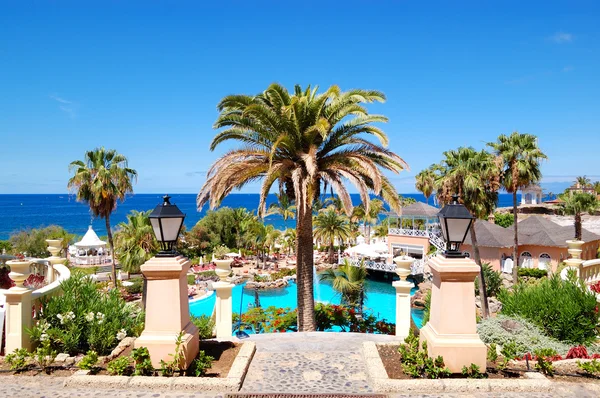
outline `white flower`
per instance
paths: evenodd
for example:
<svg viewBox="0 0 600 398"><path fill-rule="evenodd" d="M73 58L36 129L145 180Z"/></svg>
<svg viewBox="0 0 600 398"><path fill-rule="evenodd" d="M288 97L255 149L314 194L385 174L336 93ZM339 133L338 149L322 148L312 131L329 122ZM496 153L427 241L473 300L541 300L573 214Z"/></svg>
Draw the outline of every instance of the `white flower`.
<svg viewBox="0 0 600 398"><path fill-rule="evenodd" d="M96 319L98 320L98 324L101 324L102 323L105 316L105 315L99 312L97 312L96 315Z"/></svg>
<svg viewBox="0 0 600 398"><path fill-rule="evenodd" d="M62 314L57 314L57 318L59 319L61 324L64 324L64 319Z"/></svg>
<svg viewBox="0 0 600 398"><path fill-rule="evenodd" d="M116 335L117 340L121 341L122 340L127 336L126 330L125 329L121 329Z"/></svg>
<svg viewBox="0 0 600 398"><path fill-rule="evenodd" d="M68 319L73 320L75 319L75 314L71 311L67 313L66 316Z"/></svg>
<svg viewBox="0 0 600 398"><path fill-rule="evenodd" d="M40 341L43 342L47 340L48 340L49 337L48 334L44 333L42 333L40 337Z"/></svg>
<svg viewBox="0 0 600 398"><path fill-rule="evenodd" d="M95 316L94 312L92 312L88 313L85 317L86 321L91 322L94 320Z"/></svg>

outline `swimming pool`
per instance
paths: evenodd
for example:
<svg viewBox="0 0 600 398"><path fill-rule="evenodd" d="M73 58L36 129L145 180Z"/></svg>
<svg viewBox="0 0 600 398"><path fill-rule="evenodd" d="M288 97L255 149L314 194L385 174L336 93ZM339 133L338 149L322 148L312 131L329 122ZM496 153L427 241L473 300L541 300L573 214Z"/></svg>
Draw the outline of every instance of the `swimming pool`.
<svg viewBox="0 0 600 398"><path fill-rule="evenodd" d="M365 310L373 314L379 319L384 319L390 322L395 322L395 290L390 282L384 282L368 280L366 284L366 293ZM297 285L291 281L288 286L281 289L259 290L259 300L262 307L272 306L295 309L297 305ZM235 285L232 292L233 312L239 314L241 305L242 312L246 312L250 305L254 306L255 296L255 290L244 289L245 284ZM340 304L340 297L333 289L330 283L316 281L314 291L316 301L331 304ZM212 315L217 295L213 294L203 299L190 302L190 313L197 316L204 315ZM423 310L411 309L411 315L417 327L422 328ZM416 292L418 288L412 288L411 296Z"/></svg>

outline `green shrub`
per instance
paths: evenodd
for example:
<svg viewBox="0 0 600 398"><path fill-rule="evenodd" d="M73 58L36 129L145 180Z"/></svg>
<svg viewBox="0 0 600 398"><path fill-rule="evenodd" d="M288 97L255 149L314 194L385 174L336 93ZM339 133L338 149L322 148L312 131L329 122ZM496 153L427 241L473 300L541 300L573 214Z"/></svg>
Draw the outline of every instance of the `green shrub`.
<svg viewBox="0 0 600 398"><path fill-rule="evenodd" d="M113 289L108 292L98 290L95 281L75 270L69 279L61 282L63 294L46 297L42 304L43 311L39 314L37 324L29 331L33 342L41 342L48 338L53 349L73 355L93 350L102 355L110 353L118 343L120 339L126 336L137 336L143 328L143 322L144 316L137 305L126 303L120 296L119 289Z"/></svg>
<svg viewBox="0 0 600 398"><path fill-rule="evenodd" d="M521 277L526 277L537 278L537 279L545 277L549 276L548 275L548 271L546 270L535 268L519 268L518 271L518 276Z"/></svg>
<svg viewBox="0 0 600 398"><path fill-rule="evenodd" d="M522 318L502 315L492 318L488 318L481 321L477 326L478 333L482 341L487 344L495 344L504 348L508 345L514 345L515 349L514 356L521 356L529 352L533 352L538 349L547 348L551 348L562 355L566 355L570 347L568 344L562 343L544 334L543 330L531 322Z"/></svg>
<svg viewBox="0 0 600 398"><path fill-rule="evenodd" d="M193 324L197 327L199 332L199 336L201 340L205 339L209 339L213 337L213 331L215 324L211 317L206 315L196 316L191 314L191 320Z"/></svg>
<svg viewBox="0 0 600 398"><path fill-rule="evenodd" d="M196 277L195 275L188 274L187 277L187 284L190 285L195 285Z"/></svg>
<svg viewBox="0 0 600 398"><path fill-rule="evenodd" d="M502 286L502 281L500 272L493 270L489 263L483 263L482 266L485 282L486 280L486 291L488 297L493 297L497 295L499 291ZM475 294L479 296L479 278L475 278Z"/></svg>
<svg viewBox="0 0 600 398"><path fill-rule="evenodd" d="M506 228L510 227L514 222L514 215L511 213L500 213L496 212L495 214L494 212L494 220L495 224L503 227Z"/></svg>
<svg viewBox="0 0 600 398"><path fill-rule="evenodd" d="M211 271L205 271L198 273L196 279L200 281L207 281L211 280L214 281L218 281L219 277L217 276L215 271L209 270Z"/></svg>
<svg viewBox="0 0 600 398"><path fill-rule="evenodd" d="M108 363L107 370L110 375L118 375L120 376L128 374L130 370L129 368L131 359L129 356L123 356L115 359Z"/></svg>
<svg viewBox="0 0 600 398"><path fill-rule="evenodd" d="M90 349L77 365L80 369L85 370L89 370L93 369L96 365L98 361L98 355L95 351L91 350Z"/></svg>
<svg viewBox="0 0 600 398"><path fill-rule="evenodd" d="M278 271L271 274L270 276L272 281L275 281L279 279L283 279L284 277L289 276L296 275L296 269L292 269L284 268Z"/></svg>
<svg viewBox="0 0 600 398"><path fill-rule="evenodd" d="M271 280L270 276L267 275L263 276L256 274L255 274L253 278L254 282L267 282L271 281Z"/></svg>
<svg viewBox="0 0 600 398"><path fill-rule="evenodd" d="M480 379L485 377L485 374L481 372L480 367L477 365L472 363L469 367L463 366L462 370L461 372L464 377L469 378L476 379Z"/></svg>
<svg viewBox="0 0 600 398"><path fill-rule="evenodd" d="M176 341L175 352L168 355L173 358L169 361L160 360L160 364L161 366L160 371L162 376L171 377L177 371L181 372L181 365L183 357L183 351L181 348L183 341L183 337L185 333L183 331L178 334Z"/></svg>
<svg viewBox="0 0 600 398"><path fill-rule="evenodd" d="M595 375L600 374L600 363L597 359L593 359L592 361L587 362L577 361L577 366L581 369L586 373L590 375Z"/></svg>
<svg viewBox="0 0 600 398"><path fill-rule="evenodd" d="M212 361L214 361L214 357L208 355L202 350L200 350L198 356L193 362L191 367L196 377L205 376L206 372L212 365Z"/></svg>
<svg viewBox="0 0 600 398"><path fill-rule="evenodd" d="M132 350L132 356L131 356L134 361L134 376L152 376L154 373L154 368L152 364L148 350L145 346Z"/></svg>
<svg viewBox="0 0 600 398"><path fill-rule="evenodd" d="M552 349L547 348L545 349L540 349L535 351L534 354L536 356L536 360L535 369L546 375L553 376L554 372L554 368L552 362L552 358L558 353Z"/></svg>
<svg viewBox="0 0 600 398"><path fill-rule="evenodd" d="M423 318L422 325L428 324L426 323L429 322L430 315L431 301L431 296L432 292L430 289L425 296L424 303L425 304L423 314Z"/></svg>
<svg viewBox="0 0 600 398"><path fill-rule="evenodd" d="M584 283L572 276L567 280L562 280L559 274L555 274L550 278L541 280L537 285L516 284L511 292L502 288L497 297L503 303L501 314L512 315L517 315L529 320L541 327L547 335L563 341L575 344L584 344L595 340L599 315L596 309L597 304L595 294L589 291Z"/></svg>
<svg viewBox="0 0 600 398"><path fill-rule="evenodd" d="M498 346L494 343L491 343L487 349L487 360L491 362L496 362L498 358L497 347Z"/></svg>
<svg viewBox="0 0 600 398"><path fill-rule="evenodd" d="M446 368L442 357L440 356L434 359L428 356L426 342L423 342L421 349L419 346L419 338L413 334L411 329L409 335L405 340L404 344L400 345L398 350L401 356L401 362L403 371L412 377L417 378L422 377L436 379L450 376L450 371Z"/></svg>
<svg viewBox="0 0 600 398"><path fill-rule="evenodd" d="M10 370L15 371L20 371L26 368L28 364L28 360L30 356L28 349L22 348L20 349L16 349L10 354L6 355L5 359L6 363L10 365Z"/></svg>
<svg viewBox="0 0 600 398"><path fill-rule="evenodd" d="M130 294L141 294L143 290L143 280L141 279L136 279L131 281L133 285L125 286L125 288L126 292Z"/></svg>

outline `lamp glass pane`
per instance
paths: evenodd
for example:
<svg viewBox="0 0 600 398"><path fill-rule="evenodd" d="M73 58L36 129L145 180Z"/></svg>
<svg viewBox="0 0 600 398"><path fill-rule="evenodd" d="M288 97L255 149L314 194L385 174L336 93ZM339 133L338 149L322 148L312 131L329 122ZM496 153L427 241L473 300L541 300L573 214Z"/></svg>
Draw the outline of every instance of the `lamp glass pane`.
<svg viewBox="0 0 600 398"><path fill-rule="evenodd" d="M180 227L183 221L183 218L162 218L162 224L164 237L164 241L176 241Z"/></svg>
<svg viewBox="0 0 600 398"><path fill-rule="evenodd" d="M150 220L156 239L160 242L164 241L163 236L162 238L160 227L160 223L158 218L150 218Z"/></svg>
<svg viewBox="0 0 600 398"><path fill-rule="evenodd" d="M471 219L446 219L448 232L448 241L462 243L470 224Z"/></svg>
<svg viewBox="0 0 600 398"><path fill-rule="evenodd" d="M442 235L444 239L444 240L448 241L448 235L446 225L446 219L444 218L440 218L440 226L442 231Z"/></svg>

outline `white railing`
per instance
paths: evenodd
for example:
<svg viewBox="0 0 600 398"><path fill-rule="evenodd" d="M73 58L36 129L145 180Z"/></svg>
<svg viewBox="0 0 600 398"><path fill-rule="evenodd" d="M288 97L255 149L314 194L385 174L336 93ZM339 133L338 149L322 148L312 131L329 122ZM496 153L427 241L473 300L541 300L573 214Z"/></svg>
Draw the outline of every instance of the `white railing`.
<svg viewBox="0 0 600 398"><path fill-rule="evenodd" d="M401 228L388 228L388 234L393 235L407 236L422 237L427 237L432 245L436 248L438 252L445 250L446 245L444 240L435 233L434 233L429 230L421 230Z"/></svg>
<svg viewBox="0 0 600 398"><path fill-rule="evenodd" d="M600 259L596 259L585 261L581 264L579 272L580 277L585 283L590 284L600 281Z"/></svg>
<svg viewBox="0 0 600 398"><path fill-rule="evenodd" d="M349 263L354 266L358 267L364 264L365 268L372 270L376 270L381 271L395 273L396 269L396 265L393 263L389 264L384 262L378 262L370 260L348 259ZM416 259L411 265L411 274L414 275L423 274L425 265L427 260L427 256L425 259Z"/></svg>

